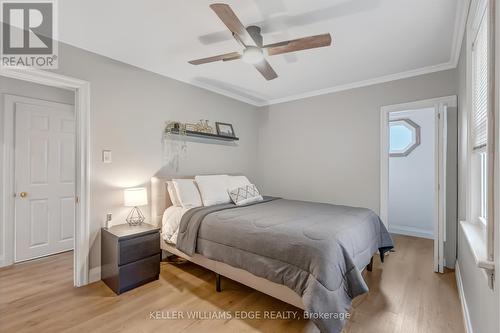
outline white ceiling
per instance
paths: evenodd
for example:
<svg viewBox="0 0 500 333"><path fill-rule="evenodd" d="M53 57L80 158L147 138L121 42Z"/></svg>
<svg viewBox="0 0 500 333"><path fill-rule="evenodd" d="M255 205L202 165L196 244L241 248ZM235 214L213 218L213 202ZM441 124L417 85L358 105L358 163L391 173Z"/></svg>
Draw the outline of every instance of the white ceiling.
<svg viewBox="0 0 500 333"><path fill-rule="evenodd" d="M129 64L236 98L255 105L264 105L396 79L456 67L465 17L465 0L226 0L244 25L261 25L265 44L329 32L333 39L333 46L283 55L271 56L268 60L280 77L268 82L250 65L241 61L219 62L197 66L187 64L188 60L242 50L225 26L208 6L216 1L202 0L105 0L59 0L59 36L61 41Z"/></svg>

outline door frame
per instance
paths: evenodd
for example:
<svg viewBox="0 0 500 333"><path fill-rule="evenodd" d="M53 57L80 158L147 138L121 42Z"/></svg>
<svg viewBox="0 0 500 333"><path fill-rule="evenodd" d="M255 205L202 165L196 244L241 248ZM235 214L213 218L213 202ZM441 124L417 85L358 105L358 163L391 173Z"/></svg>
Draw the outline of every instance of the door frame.
<svg viewBox="0 0 500 333"><path fill-rule="evenodd" d="M447 107L457 107L457 95L443 97L399 104L385 106L381 107L380 127L380 217L387 228L389 227L388 208L389 186L389 113L400 111L424 109L433 107L436 111L435 134L435 173L436 177L435 188L434 239L434 272L444 272L444 243L446 240L446 177L447 133Z"/></svg>
<svg viewBox="0 0 500 333"><path fill-rule="evenodd" d="M76 173L75 190L76 202L75 209L74 258L74 285L78 287L89 283L89 256L90 244L89 221L90 187L90 82L33 68L0 68L0 76L51 86L73 91L75 95L75 121L76 131L75 135L76 149ZM7 116L7 108L3 108L5 112L4 125L4 136L3 173L2 177L3 183L3 217L5 242L4 243L4 259L0 258L0 266L12 265L14 261L14 230L13 226L14 220L15 195L14 180L14 123L13 112Z"/></svg>

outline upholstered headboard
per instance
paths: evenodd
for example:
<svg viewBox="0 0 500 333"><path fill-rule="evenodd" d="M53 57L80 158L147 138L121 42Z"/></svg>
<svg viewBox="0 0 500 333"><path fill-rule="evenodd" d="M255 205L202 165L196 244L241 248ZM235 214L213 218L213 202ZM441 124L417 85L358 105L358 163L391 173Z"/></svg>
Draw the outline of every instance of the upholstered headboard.
<svg viewBox="0 0 500 333"><path fill-rule="evenodd" d="M167 200L171 203L168 194L166 184L167 179L163 178L156 177L152 177L151 180L151 224L156 226L160 226L163 213L168 206Z"/></svg>
<svg viewBox="0 0 500 333"><path fill-rule="evenodd" d="M161 226L162 218L165 210L172 205L172 203L168 194L166 182L174 178L178 179L181 178L194 178L194 176L177 176L173 177L151 177L151 224L157 226Z"/></svg>

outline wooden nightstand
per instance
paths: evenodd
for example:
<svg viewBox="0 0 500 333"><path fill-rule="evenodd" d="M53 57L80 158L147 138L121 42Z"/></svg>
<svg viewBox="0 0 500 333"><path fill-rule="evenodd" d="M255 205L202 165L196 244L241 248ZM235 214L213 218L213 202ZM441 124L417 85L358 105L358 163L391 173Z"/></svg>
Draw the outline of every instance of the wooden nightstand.
<svg viewBox="0 0 500 333"><path fill-rule="evenodd" d="M124 292L159 278L161 255L159 228L145 223L138 226L130 226L127 224L123 224L101 229L101 279L117 294Z"/></svg>

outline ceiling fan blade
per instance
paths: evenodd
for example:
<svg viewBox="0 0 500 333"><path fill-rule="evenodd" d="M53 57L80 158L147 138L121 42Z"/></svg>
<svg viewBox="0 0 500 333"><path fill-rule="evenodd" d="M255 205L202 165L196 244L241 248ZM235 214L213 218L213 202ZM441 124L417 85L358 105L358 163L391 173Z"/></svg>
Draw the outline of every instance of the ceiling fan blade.
<svg viewBox="0 0 500 333"><path fill-rule="evenodd" d="M217 3L215 4L211 4L210 7L233 34L234 37L245 46L257 46L257 44L233 11L230 6L226 4Z"/></svg>
<svg viewBox="0 0 500 333"><path fill-rule="evenodd" d="M269 55L276 55L303 50L321 47L330 46L332 41L330 33L325 34L307 37L286 41L273 44L265 45L264 48L266 48Z"/></svg>
<svg viewBox="0 0 500 333"><path fill-rule="evenodd" d="M221 61L226 61L233 60L241 58L241 55L237 52L231 52L233 53L229 53L210 57L199 59L189 61L190 64L194 65L198 65L212 62Z"/></svg>
<svg viewBox="0 0 500 333"><path fill-rule="evenodd" d="M263 60L255 64L254 65L257 70L264 76L267 81L272 80L278 77L278 76L274 70L271 66L267 61L268 60L263 59Z"/></svg>
<svg viewBox="0 0 500 333"><path fill-rule="evenodd" d="M233 55L235 56L228 57L222 60L222 61L226 62L227 61L237 60L242 58L242 55L238 53L239 54Z"/></svg>

